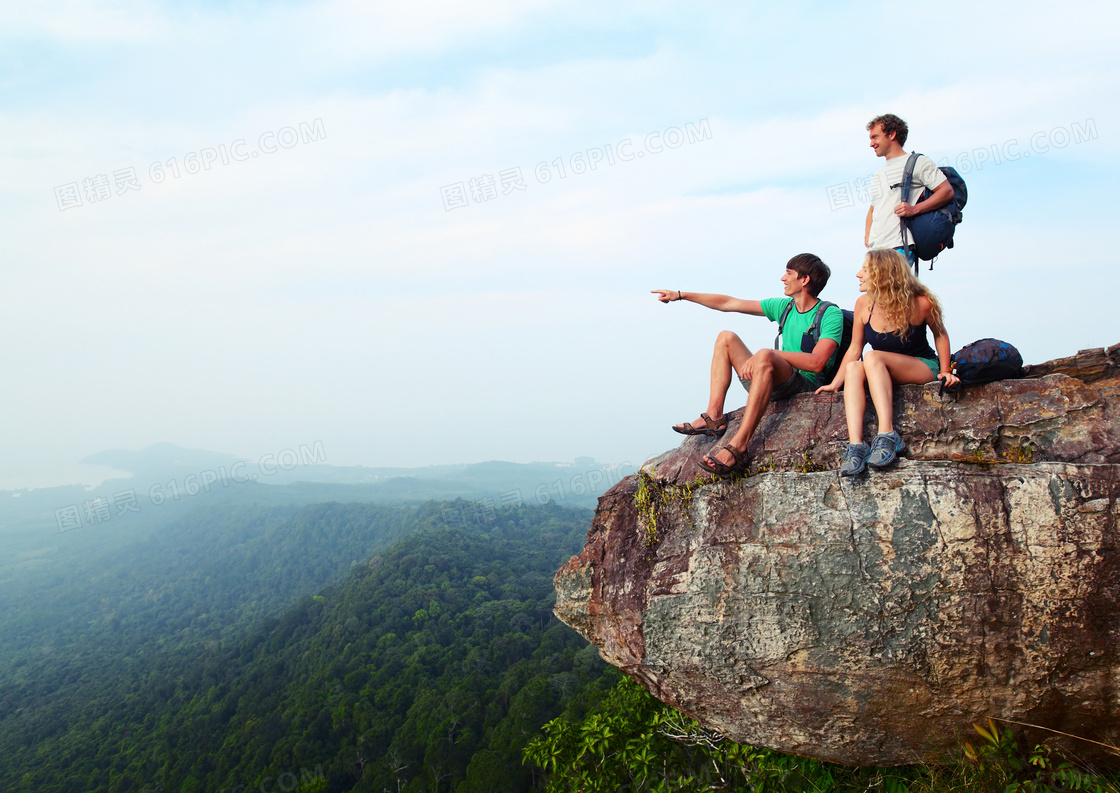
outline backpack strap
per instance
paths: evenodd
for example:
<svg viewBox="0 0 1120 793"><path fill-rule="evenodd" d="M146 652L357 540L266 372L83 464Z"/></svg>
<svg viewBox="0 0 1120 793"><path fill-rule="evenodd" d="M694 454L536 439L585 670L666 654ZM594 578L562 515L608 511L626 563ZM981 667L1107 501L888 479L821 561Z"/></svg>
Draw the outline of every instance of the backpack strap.
<svg viewBox="0 0 1120 793"><path fill-rule="evenodd" d="M813 320L806 332L815 342L819 341L821 336L821 326L826 308L835 304L818 298L818 302L815 308ZM795 301L791 299L784 309L779 321L779 330L774 342L774 349L778 350L780 346L780 340L785 321L795 305ZM816 381L820 379L821 373L812 374Z"/></svg>
<svg viewBox="0 0 1120 793"><path fill-rule="evenodd" d="M818 298L818 302L815 308L814 319L806 333L819 342L824 311L830 306L836 305ZM794 307L794 301L792 298L784 309L779 321L779 328L778 335L775 337L774 348L776 351L780 345L780 339L785 322Z"/></svg>
<svg viewBox="0 0 1120 793"><path fill-rule="evenodd" d="M901 185L901 202L907 202L910 194L916 162L920 154L913 151L908 157L903 172ZM909 221L905 218L900 218L901 247L907 252L907 258L910 259L912 245L907 243L907 233L909 229ZM915 275L917 275L919 268L916 249L913 254ZM911 240L914 235L910 234Z"/></svg>
<svg viewBox="0 0 1120 793"><path fill-rule="evenodd" d="M813 322L808 332L815 341L819 342L821 338L821 326L825 312L829 306L834 306L836 304L819 299ZM821 372L813 374L813 378L816 385L821 385L824 379L826 374L834 374L826 361L825 367ZM841 358L839 351L840 342L837 342L836 364L839 365Z"/></svg>
<svg viewBox="0 0 1120 793"><path fill-rule="evenodd" d="M830 302L819 299L813 321L808 332L815 340L820 341L821 325L824 313L827 307L836 305Z"/></svg>
<svg viewBox="0 0 1120 793"><path fill-rule="evenodd" d="M773 345L773 349L776 350L780 349L780 339L783 331L784 325L788 317L794 306L794 301L792 297L784 308L779 320L779 328Z"/></svg>

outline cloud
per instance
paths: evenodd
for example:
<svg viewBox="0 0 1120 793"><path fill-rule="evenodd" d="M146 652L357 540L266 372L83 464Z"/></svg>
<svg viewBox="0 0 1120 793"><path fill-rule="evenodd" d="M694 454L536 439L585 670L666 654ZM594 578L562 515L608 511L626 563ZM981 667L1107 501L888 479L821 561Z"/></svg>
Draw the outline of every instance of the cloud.
<svg viewBox="0 0 1120 793"><path fill-rule="evenodd" d="M95 0L49 0L35 3L10 3L0 6L0 39L37 41L54 40L64 44L77 45L93 42L136 42L150 39L167 31L166 18L159 7L149 2L99 2Z"/></svg>
<svg viewBox="0 0 1120 793"><path fill-rule="evenodd" d="M384 58L411 52L436 53L483 35L499 36L559 5L558 0L481 0L467 4L446 0L422 0L418 2L370 3L359 0L334 0L303 7L298 14L304 22L327 34L323 39L334 53L366 60Z"/></svg>

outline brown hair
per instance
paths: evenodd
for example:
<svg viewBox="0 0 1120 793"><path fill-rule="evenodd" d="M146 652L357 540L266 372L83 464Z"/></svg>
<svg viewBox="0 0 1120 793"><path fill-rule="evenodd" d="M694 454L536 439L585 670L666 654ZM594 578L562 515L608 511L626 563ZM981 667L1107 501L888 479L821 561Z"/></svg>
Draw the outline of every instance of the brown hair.
<svg viewBox="0 0 1120 793"><path fill-rule="evenodd" d="M808 253L802 253L791 258L787 264L787 269L795 271L800 278L809 277L809 283L806 288L812 296L817 297L827 284L830 276L830 269L818 256Z"/></svg>
<svg viewBox="0 0 1120 793"><path fill-rule="evenodd" d="M908 127L905 121L893 114L884 114L874 118L867 124L866 129L870 132L875 125L880 125L884 133L888 136L892 133L895 133L895 141L901 146L905 145L908 135Z"/></svg>

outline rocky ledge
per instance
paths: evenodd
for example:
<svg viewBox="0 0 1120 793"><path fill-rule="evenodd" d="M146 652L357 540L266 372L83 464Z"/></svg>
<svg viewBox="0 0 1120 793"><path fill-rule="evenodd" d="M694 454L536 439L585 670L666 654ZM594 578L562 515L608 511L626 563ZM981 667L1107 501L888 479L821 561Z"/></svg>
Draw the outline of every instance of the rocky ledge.
<svg viewBox="0 0 1120 793"><path fill-rule="evenodd" d="M1064 740L1054 731L1120 745L1120 506L1120 348L1105 348L1027 368L1027 377L968 389L960 398L940 397L936 385L902 387L896 394L896 426L912 450L894 469L851 480L836 476L846 434L841 395L802 395L768 410L749 451L755 463L751 475L726 481L698 478L697 460L720 441L692 436L602 496L585 547L556 574L557 615L598 647L602 656L665 701L734 740L851 765L892 765L934 760L953 749L988 717L1031 725L1027 740ZM1094 745L1076 740L1068 748L1091 757Z"/></svg>

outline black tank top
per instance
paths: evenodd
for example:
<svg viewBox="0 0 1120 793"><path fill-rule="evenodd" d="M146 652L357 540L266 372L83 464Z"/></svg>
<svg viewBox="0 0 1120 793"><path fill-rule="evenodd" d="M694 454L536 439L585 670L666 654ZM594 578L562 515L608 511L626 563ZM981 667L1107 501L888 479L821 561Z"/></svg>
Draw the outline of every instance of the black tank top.
<svg viewBox="0 0 1120 793"><path fill-rule="evenodd" d="M925 322L918 325L910 325L908 330L900 336L892 332L882 333L873 330L869 320L865 326L865 338L874 350L879 351L903 354L915 357L937 360L938 356L928 343L926 331L927 326Z"/></svg>

